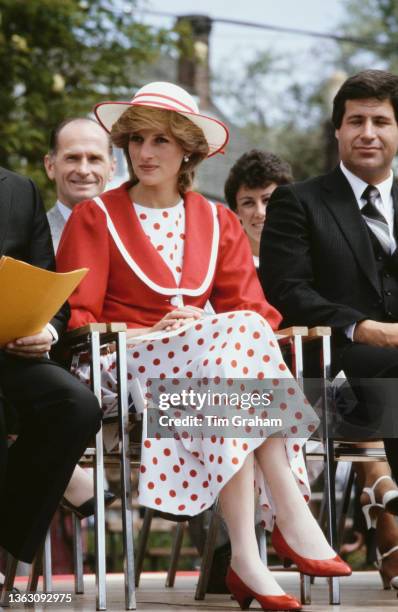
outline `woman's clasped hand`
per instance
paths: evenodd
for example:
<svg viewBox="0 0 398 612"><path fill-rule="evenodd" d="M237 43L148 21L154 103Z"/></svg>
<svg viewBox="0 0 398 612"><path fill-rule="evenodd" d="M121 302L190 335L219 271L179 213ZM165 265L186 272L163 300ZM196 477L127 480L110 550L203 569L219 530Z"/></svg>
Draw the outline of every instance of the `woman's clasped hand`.
<svg viewBox="0 0 398 612"><path fill-rule="evenodd" d="M203 309L193 306L184 306L182 307L178 307L165 315L162 319L152 326L151 331L170 331L175 330L188 324L201 319L204 313Z"/></svg>

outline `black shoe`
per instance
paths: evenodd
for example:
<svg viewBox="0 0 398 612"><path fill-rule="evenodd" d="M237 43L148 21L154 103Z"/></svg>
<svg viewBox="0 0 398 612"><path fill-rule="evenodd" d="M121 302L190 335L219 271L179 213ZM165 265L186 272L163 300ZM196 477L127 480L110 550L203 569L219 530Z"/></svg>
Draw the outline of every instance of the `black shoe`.
<svg viewBox="0 0 398 612"><path fill-rule="evenodd" d="M20 590L13 586L10 592L11 594L15 595L20 594ZM4 584L0 582L0 593L2 592L4 585Z"/></svg>
<svg viewBox="0 0 398 612"><path fill-rule="evenodd" d="M93 497L89 499L78 507L69 502L64 496L59 504L65 509L69 510L76 514L80 518L86 518L95 514L95 498ZM110 506L115 500L117 496L107 490L104 493L105 508L106 507Z"/></svg>

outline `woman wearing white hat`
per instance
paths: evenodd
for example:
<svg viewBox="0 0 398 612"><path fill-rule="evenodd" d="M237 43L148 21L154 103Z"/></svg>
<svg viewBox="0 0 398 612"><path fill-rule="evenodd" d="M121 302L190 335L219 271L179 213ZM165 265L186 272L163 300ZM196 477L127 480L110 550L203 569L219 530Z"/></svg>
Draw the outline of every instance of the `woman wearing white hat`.
<svg viewBox="0 0 398 612"><path fill-rule="evenodd" d="M316 425L316 416L304 399L286 367L273 334L281 317L265 300L256 276L247 240L235 215L221 205L215 205L191 190L194 171L200 161L221 151L228 141L228 129L218 121L200 114L192 97L182 88L169 83L151 83L138 91L131 102L103 102L94 109L99 122L110 132L115 145L124 148L132 179L120 187L74 207L58 251L58 270L65 271L84 265L91 270L71 298L71 328L91 322L125 321L130 330L129 377L139 381L148 402L171 380L175 390L214 385L239 383L272 379L274 397L272 417L280 417L279 436L268 438L262 427L247 427L231 435L215 427L210 436L195 434L175 425L173 437L157 435L143 438L139 494L139 503L168 513L195 515L212 505L218 494L231 539L232 559L226 582L243 609L255 598L265 610L299 609L300 603L284 593L260 559L254 531L253 477L259 495L265 527L273 531L273 544L279 554L294 561L303 573L322 576L349 575L350 569L329 546L307 506L309 490L301 447ZM103 388L112 394L117 386L114 377L115 355L103 359ZM217 314L209 315L202 310L209 301ZM290 382L279 393L284 378ZM181 416L180 407L171 414Z"/></svg>

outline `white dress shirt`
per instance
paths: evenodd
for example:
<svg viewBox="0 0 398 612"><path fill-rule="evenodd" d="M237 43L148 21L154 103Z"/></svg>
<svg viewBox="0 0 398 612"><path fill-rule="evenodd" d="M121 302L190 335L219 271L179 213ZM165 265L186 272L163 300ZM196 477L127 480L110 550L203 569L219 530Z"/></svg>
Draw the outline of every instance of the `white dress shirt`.
<svg viewBox="0 0 398 612"><path fill-rule="evenodd" d="M63 204L61 201L57 200L56 204L54 205L56 206L66 222L67 222L72 212L71 208Z"/></svg>
<svg viewBox="0 0 398 612"><path fill-rule="evenodd" d="M65 222L68 220L70 215L72 211L72 209L68 207L58 200L57 200L55 204L62 216L65 220ZM52 324L48 323L46 327L50 332L53 337L53 341L52 344L55 344L58 340L58 334L56 330Z"/></svg>
<svg viewBox="0 0 398 612"><path fill-rule="evenodd" d="M386 220L388 225L390 238L390 253L394 252L396 248L396 241L394 237L394 211L392 194L393 174L391 170L389 177L380 183L373 185L379 190L379 195L374 203L376 207ZM341 161L340 166L341 170L348 181L351 187L360 210L366 205L366 201L361 197L368 184L360 178L347 169ZM356 325L355 323L345 328L345 333L348 338L353 341L353 337ZM372 232L377 236L377 225L374 224L372 219L369 219L364 216L363 218Z"/></svg>
<svg viewBox="0 0 398 612"><path fill-rule="evenodd" d="M397 246L394 236L394 212L392 194L393 174L391 170L389 177L382 182L373 186L379 190L379 195L375 201L375 205L378 210L385 218L388 224L390 239L390 253L394 252ZM347 179L351 187L360 210L366 205L366 201L361 197L368 184L348 170L341 161L340 166L343 173ZM377 235L373 219L369 219L364 216L364 219L371 230Z"/></svg>

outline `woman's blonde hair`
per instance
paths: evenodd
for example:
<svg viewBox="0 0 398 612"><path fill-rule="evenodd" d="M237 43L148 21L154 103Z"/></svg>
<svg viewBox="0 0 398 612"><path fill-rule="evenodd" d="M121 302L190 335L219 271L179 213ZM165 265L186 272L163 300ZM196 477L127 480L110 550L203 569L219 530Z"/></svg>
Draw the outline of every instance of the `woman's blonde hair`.
<svg viewBox="0 0 398 612"><path fill-rule="evenodd" d="M195 169L200 162L207 157L209 150L208 144L201 129L184 116L172 111L141 106L132 106L124 112L118 120L112 125L111 138L114 145L123 149L129 169L130 176L134 184L139 182L134 172L128 151L130 134L145 129L152 129L171 134L189 157L187 163L183 160L178 177L178 188L181 195L192 188Z"/></svg>

